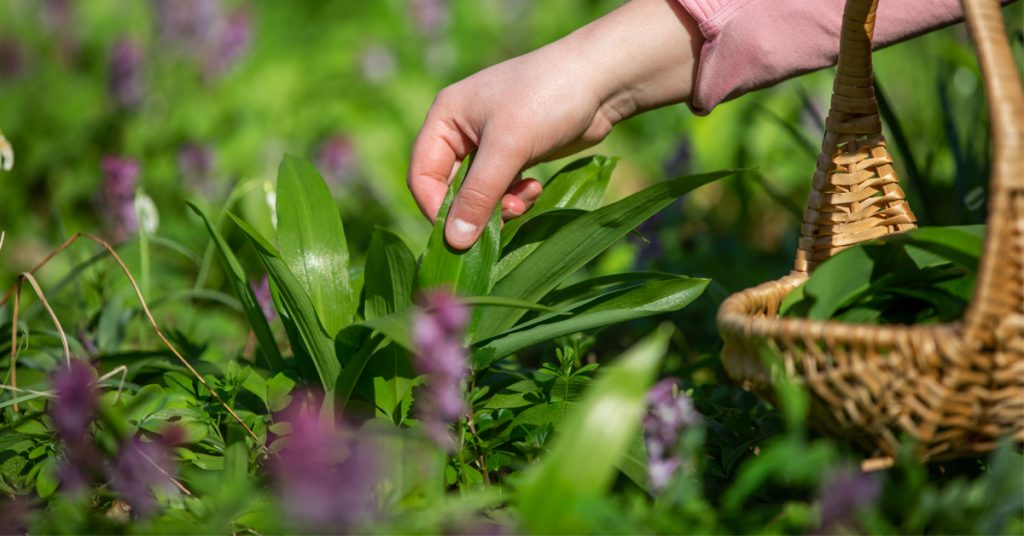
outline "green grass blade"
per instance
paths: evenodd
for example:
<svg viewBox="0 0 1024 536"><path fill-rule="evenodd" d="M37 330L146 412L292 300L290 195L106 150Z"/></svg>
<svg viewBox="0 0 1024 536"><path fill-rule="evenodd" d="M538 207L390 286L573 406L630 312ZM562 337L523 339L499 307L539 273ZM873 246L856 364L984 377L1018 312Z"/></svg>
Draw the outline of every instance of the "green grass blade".
<svg viewBox="0 0 1024 536"><path fill-rule="evenodd" d="M438 213L428 245L421 262L418 277L418 283L421 290L445 288L459 296L487 295L491 284L491 272L499 257L500 207L496 209L478 242L468 250L462 251L455 250L448 245L444 237L444 227L455 193L459 190L473 159L468 156L463 162Z"/></svg>
<svg viewBox="0 0 1024 536"><path fill-rule="evenodd" d="M229 213L230 217L240 228L253 246L274 283L281 301L283 312L293 323L295 330L289 332L292 344L301 346L312 361L325 393L332 396L341 367L337 359L332 338L325 331L318 318L311 299L298 280L268 241L243 220Z"/></svg>
<svg viewBox="0 0 1024 536"><path fill-rule="evenodd" d="M612 291L598 298L589 300L572 310L573 316L566 318L553 315L542 316L528 323L522 328L482 343L473 353L471 359L473 367L478 370L487 367L495 361L522 349L560 336L681 309L700 296L709 283L709 279L682 278L674 280L649 282L634 287Z"/></svg>
<svg viewBox="0 0 1024 536"><path fill-rule="evenodd" d="M281 257L309 296L319 319L328 335L334 336L342 327L351 323L357 303L350 284L348 271L349 257L343 225L335 202L322 178L312 164L305 160L286 155L280 165L277 188L278 239L281 247Z"/></svg>
<svg viewBox="0 0 1024 536"><path fill-rule="evenodd" d="M522 226L534 218L549 211L560 208L590 210L596 209L601 202L618 159L613 157L594 155L576 160L559 170L545 185L541 195L527 213L506 223L501 232L501 244L503 248L513 239Z"/></svg>
<svg viewBox="0 0 1024 536"><path fill-rule="evenodd" d="M492 295L531 301L538 301L572 274L642 222L669 204L676 198L706 183L735 173L739 170L725 170L690 176L657 184L617 202L593 211L570 222L545 241L505 277L497 281L491 291ZM513 309L490 309L482 314L475 333L477 341L493 336L513 327L524 312Z"/></svg>
<svg viewBox="0 0 1024 536"><path fill-rule="evenodd" d="M255 336L262 355L266 358L268 367L275 372L284 371L286 367L268 323L240 264L222 236L212 225L209 220L199 207L190 202L186 202L190 209L197 214L204 224L218 253L229 281L242 306L243 312Z"/></svg>
<svg viewBox="0 0 1024 536"><path fill-rule="evenodd" d="M552 449L540 463L527 471L518 487L515 502L528 530L533 533L589 533L594 531L593 520L583 510L607 493L617 472L617 466L628 451L638 429L645 409L647 392L654 380L668 345L671 328L663 325L656 333L640 341L613 364L603 368L586 392L583 399L560 427Z"/></svg>
<svg viewBox="0 0 1024 536"><path fill-rule="evenodd" d="M404 242L396 234L379 227L374 230L367 253L364 290L365 294L364 317L368 320L376 319L406 308L412 304L411 295L416 275L416 264L414 256Z"/></svg>

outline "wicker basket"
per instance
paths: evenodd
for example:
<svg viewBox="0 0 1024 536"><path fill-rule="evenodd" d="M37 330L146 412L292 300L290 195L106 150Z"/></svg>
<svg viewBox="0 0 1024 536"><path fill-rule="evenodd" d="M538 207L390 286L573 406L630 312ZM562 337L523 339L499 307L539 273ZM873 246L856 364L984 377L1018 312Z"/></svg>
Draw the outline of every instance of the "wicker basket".
<svg viewBox="0 0 1024 536"><path fill-rule="evenodd" d="M783 375L807 387L812 396L812 424L824 432L849 439L877 455L894 455L902 435L914 438L921 460L949 459L992 450L1005 435L1024 443L1024 157L1022 133L1024 106L1020 78L1008 45L998 0L963 0L966 16L979 57L989 103L994 154L988 204L987 236L972 301L963 319L949 324L872 326L777 317L784 296L808 278L808 273L827 258L856 243L913 229L915 219L899 186L884 139L873 90L871 44L877 0L848 0L844 14L838 66L824 139L804 217L794 271L786 277L734 294L721 305L717 321L725 342L723 358L727 372L744 386L770 398L772 380Z"/></svg>

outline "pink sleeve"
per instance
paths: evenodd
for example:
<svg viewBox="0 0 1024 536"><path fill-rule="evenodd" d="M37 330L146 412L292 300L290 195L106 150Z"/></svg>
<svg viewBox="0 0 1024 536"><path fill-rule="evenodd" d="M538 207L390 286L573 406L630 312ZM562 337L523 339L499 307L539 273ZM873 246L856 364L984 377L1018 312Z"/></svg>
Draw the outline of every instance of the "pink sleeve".
<svg viewBox="0 0 1024 536"><path fill-rule="evenodd" d="M691 104L695 113L705 115L719 103L793 76L836 64L844 0L678 0L699 26L705 40L701 51ZM875 48L882 47L961 20L963 16L959 0L880 0L876 19Z"/></svg>

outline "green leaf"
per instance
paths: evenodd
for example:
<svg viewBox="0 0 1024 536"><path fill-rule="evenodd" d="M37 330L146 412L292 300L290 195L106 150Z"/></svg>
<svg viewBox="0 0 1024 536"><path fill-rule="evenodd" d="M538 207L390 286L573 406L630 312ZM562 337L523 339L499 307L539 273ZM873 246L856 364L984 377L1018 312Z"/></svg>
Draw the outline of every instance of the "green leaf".
<svg viewBox="0 0 1024 536"><path fill-rule="evenodd" d="M276 295L281 299L282 318L287 316L294 328L289 334L293 347L298 346L306 353L295 352L296 356L308 355L314 366L324 392L332 395L341 368L334 350L333 339L327 335L318 319L310 298L292 272L270 244L244 221L233 214L228 214L240 228L253 246L274 284Z"/></svg>
<svg viewBox="0 0 1024 536"><path fill-rule="evenodd" d="M635 271L599 276L588 279L554 290L544 297L543 301L548 304L562 304L572 301L577 301L596 292L611 286L641 283L651 281L680 279L681 275L664 272L650 271Z"/></svg>
<svg viewBox="0 0 1024 536"><path fill-rule="evenodd" d="M506 223L501 232L501 247L504 248L527 222L551 210L563 208L572 209L593 210L599 206L618 158L595 155L576 160L559 170L544 186L543 192L530 209L522 216Z"/></svg>
<svg viewBox="0 0 1024 536"><path fill-rule="evenodd" d="M536 302L576 271L642 222L669 204L676 198L702 185L725 176L733 174L738 170L726 170L682 178L657 184L617 202L595 210L572 221L545 241L505 277L495 283L490 294ZM512 327L522 315L522 311L511 309L491 309L482 313L474 338L479 340L496 335Z"/></svg>
<svg viewBox="0 0 1024 536"><path fill-rule="evenodd" d="M404 242L395 234L385 229L376 227L372 236L367 254L365 276L365 296L364 317L368 320L379 318L409 307L412 303L411 299L412 289L415 282L416 266L415 258Z"/></svg>
<svg viewBox="0 0 1024 536"><path fill-rule="evenodd" d="M348 271L349 257L343 225L336 205L330 192L319 173L309 161L286 155L280 165L277 188L278 237L281 248L281 257L309 296L317 315L328 335L333 336L343 327L351 322L356 306L356 301L351 288Z"/></svg>
<svg viewBox="0 0 1024 536"><path fill-rule="evenodd" d="M421 261L418 277L419 288L423 290L445 288L459 296L487 295L490 289L491 281L491 273L499 255L500 207L496 209L477 243L467 250L459 251L450 247L444 237L444 226L455 194L460 188L472 161L472 157L467 157L463 162L451 185L437 216L426 250Z"/></svg>
<svg viewBox="0 0 1024 536"><path fill-rule="evenodd" d="M681 278L675 280L650 282L630 288L615 290L597 298L588 300L572 311L573 316L564 319L554 315L542 316L511 332L481 343L471 355L472 366L478 370L486 367L495 361L524 348L568 334L680 309L694 301L703 291L711 280L694 278Z"/></svg>
<svg viewBox="0 0 1024 536"><path fill-rule="evenodd" d="M672 328L663 325L656 333L642 340L611 365L602 368L585 395L565 422L560 426L551 451L539 464L527 470L518 488L516 503L528 530L535 533L582 533L594 531L593 523L584 512L587 505L601 499L608 492L623 458L630 449L646 405L646 397L667 348Z"/></svg>
<svg viewBox="0 0 1024 536"><path fill-rule="evenodd" d="M503 244L503 253L496 265L491 278L496 281L506 276L556 231L588 212L577 209L555 209L539 214L523 225L515 236L507 245Z"/></svg>
<svg viewBox="0 0 1024 536"><path fill-rule="evenodd" d="M40 464L40 468L36 476L35 486L37 495L42 498L46 498L53 494L57 489L59 485L59 474L58 472L56 458L52 456L43 460Z"/></svg>
<svg viewBox="0 0 1024 536"><path fill-rule="evenodd" d="M285 365L268 323L240 264L234 254L218 231L214 228L205 214L194 203L186 202L187 206L202 220L216 248L231 286L240 302L247 320L256 338L261 354L267 361L268 369L279 372L285 369Z"/></svg>

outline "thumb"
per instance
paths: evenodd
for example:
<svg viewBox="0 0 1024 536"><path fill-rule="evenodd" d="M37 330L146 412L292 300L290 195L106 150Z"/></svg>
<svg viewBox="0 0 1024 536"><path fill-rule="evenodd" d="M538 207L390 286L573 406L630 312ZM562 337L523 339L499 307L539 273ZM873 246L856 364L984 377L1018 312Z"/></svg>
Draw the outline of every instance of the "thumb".
<svg viewBox="0 0 1024 536"><path fill-rule="evenodd" d="M467 249L475 243L507 189L528 161L528 152L521 145L505 139L489 139L485 133L467 176L454 200L446 222L445 237L451 247L461 250Z"/></svg>

